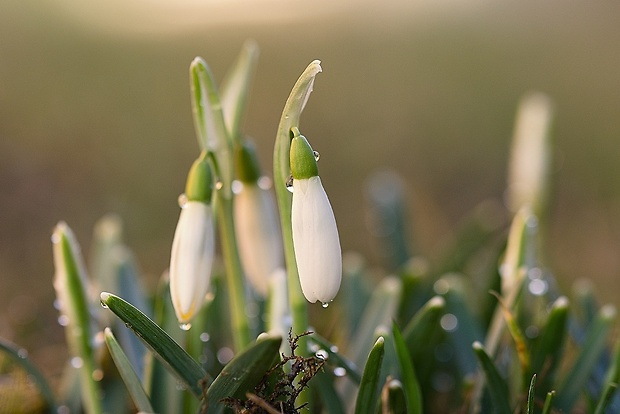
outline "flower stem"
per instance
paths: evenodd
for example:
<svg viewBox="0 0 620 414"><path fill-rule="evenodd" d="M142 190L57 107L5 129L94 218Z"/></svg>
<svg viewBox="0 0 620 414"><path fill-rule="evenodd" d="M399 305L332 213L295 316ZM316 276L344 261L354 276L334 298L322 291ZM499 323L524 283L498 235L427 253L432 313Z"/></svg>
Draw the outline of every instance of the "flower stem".
<svg viewBox="0 0 620 414"><path fill-rule="evenodd" d="M233 218L233 208L232 199L227 197L218 190L217 195L217 205L218 225L220 232L224 262L226 270L227 288L229 297L230 313L232 320L233 343L236 351L239 352L250 344L251 340L250 329L247 315L246 314L246 301L243 270L238 251Z"/></svg>

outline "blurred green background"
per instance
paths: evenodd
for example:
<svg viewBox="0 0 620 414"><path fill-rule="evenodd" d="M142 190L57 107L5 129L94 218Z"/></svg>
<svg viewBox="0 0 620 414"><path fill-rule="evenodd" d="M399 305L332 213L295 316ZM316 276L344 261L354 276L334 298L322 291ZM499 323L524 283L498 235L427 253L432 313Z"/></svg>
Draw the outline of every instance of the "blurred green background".
<svg viewBox="0 0 620 414"><path fill-rule="evenodd" d="M93 223L105 213L116 212L125 220L127 242L134 250L151 287L168 264L170 246L178 215L177 196L182 192L187 171L198 151L189 102L188 65L196 55L204 57L220 81L247 38L255 39L262 50L244 130L258 141L264 166L270 169L273 140L283 105L295 80L310 61L320 58L323 68L303 117L302 131L321 154L320 170L340 227L343 249L363 252L371 264L381 264L365 224L363 182L372 171L387 167L401 174L406 182L412 239L416 252L434 258L461 218L484 199L503 201L508 153L518 99L531 89L549 93L555 104L553 191L545 264L552 267L565 290L574 278L590 277L597 282L601 300L619 303L616 278L620 272L620 75L620 3L547 0L508 2L480 0L468 2L454 0L305 2L289 0L145 1L3 0L0 9L0 335L27 346L41 365L57 360L64 341L53 306L51 232L57 221L66 220L76 233L87 255Z"/></svg>

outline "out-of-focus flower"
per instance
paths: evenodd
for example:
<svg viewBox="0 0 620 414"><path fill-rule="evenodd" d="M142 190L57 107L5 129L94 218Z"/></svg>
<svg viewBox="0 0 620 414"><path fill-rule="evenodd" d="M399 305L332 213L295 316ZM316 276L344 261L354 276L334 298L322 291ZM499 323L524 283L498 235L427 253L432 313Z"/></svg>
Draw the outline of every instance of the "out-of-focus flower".
<svg viewBox="0 0 620 414"><path fill-rule="evenodd" d="M295 254L302 291L307 300L312 303L319 301L326 304L333 300L339 290L342 274L342 258L338 232L332 208L318 175L318 168L315 153L304 136L300 135L299 130L293 128L294 136L291 143L290 162L293 179L292 218L292 231Z"/></svg>
<svg viewBox="0 0 620 414"><path fill-rule="evenodd" d="M194 162L188 175L185 197L173 240L170 267L170 291L173 305L178 321L186 327L202 306L209 288L214 254L214 233L213 212L210 204L213 187L210 168L204 152L199 159Z"/></svg>
<svg viewBox="0 0 620 414"><path fill-rule="evenodd" d="M281 234L275 202L267 186L261 184L266 177L261 176L255 151L251 143L247 141L235 149L237 176L239 183L238 191L235 191L234 211L235 227L240 256L247 277L254 289L263 297L267 295L270 278L277 269L283 266L283 250Z"/></svg>

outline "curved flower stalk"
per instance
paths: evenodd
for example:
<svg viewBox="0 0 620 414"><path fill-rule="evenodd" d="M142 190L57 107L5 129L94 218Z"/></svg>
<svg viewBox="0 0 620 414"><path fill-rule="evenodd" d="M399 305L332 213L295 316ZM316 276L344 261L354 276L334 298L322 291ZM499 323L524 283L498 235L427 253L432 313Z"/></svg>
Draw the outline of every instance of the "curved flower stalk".
<svg viewBox="0 0 620 414"><path fill-rule="evenodd" d="M312 303L319 301L326 305L334 299L340 287L342 272L342 258L338 232L332 208L318 175L318 170L315 154L304 136L300 135L298 128L292 128L293 136L290 153L290 162L293 179L292 220L292 231L295 254L302 291L307 300Z"/></svg>
<svg viewBox="0 0 620 414"><path fill-rule="evenodd" d="M257 158L254 147L250 142L246 141L235 149L237 173L237 177L240 183L239 191L235 194L234 209L235 227L240 256L247 277L253 288L263 297L267 297L269 281L276 270L283 267L284 258L283 253L282 238L274 199L268 188L262 187L259 183L261 176Z"/></svg>
<svg viewBox="0 0 620 414"><path fill-rule="evenodd" d="M188 328L191 320L201 308L209 288L214 254L214 233L213 212L210 204L212 191L212 180L210 168L204 151L200 158L195 161L189 172L185 192L186 201L183 205L173 240L170 267L170 289L173 306L179 323Z"/></svg>

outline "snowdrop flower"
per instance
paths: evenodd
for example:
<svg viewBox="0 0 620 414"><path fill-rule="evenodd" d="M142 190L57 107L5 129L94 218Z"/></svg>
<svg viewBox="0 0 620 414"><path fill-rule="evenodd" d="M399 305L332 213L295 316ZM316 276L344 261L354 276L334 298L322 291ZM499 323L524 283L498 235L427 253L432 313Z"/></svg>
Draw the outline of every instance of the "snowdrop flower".
<svg viewBox="0 0 620 414"><path fill-rule="evenodd" d="M250 142L246 142L235 149L237 176L239 183L239 190L235 193L234 210L235 228L240 256L247 278L256 291L265 298L268 292L269 280L277 269L282 267L284 261L282 239L274 198L267 188L259 185L260 171L255 151Z"/></svg>
<svg viewBox="0 0 620 414"><path fill-rule="evenodd" d="M340 287L342 272L342 258L338 232L333 211L318 174L318 169L315 154L305 137L300 134L298 128L293 128L293 136L290 152L290 163L293 180L292 215L292 231L295 254L302 291L307 300L312 303L319 301L325 305L334 299Z"/></svg>
<svg viewBox="0 0 620 414"><path fill-rule="evenodd" d="M209 287L214 253L214 229L213 214L211 205L212 181L210 168L204 152L199 159L194 162L188 175L185 194L186 200L183 205L175 232L172 246L170 268L170 290L173 306L179 323L185 328L189 328L189 322L195 316L202 306Z"/></svg>

